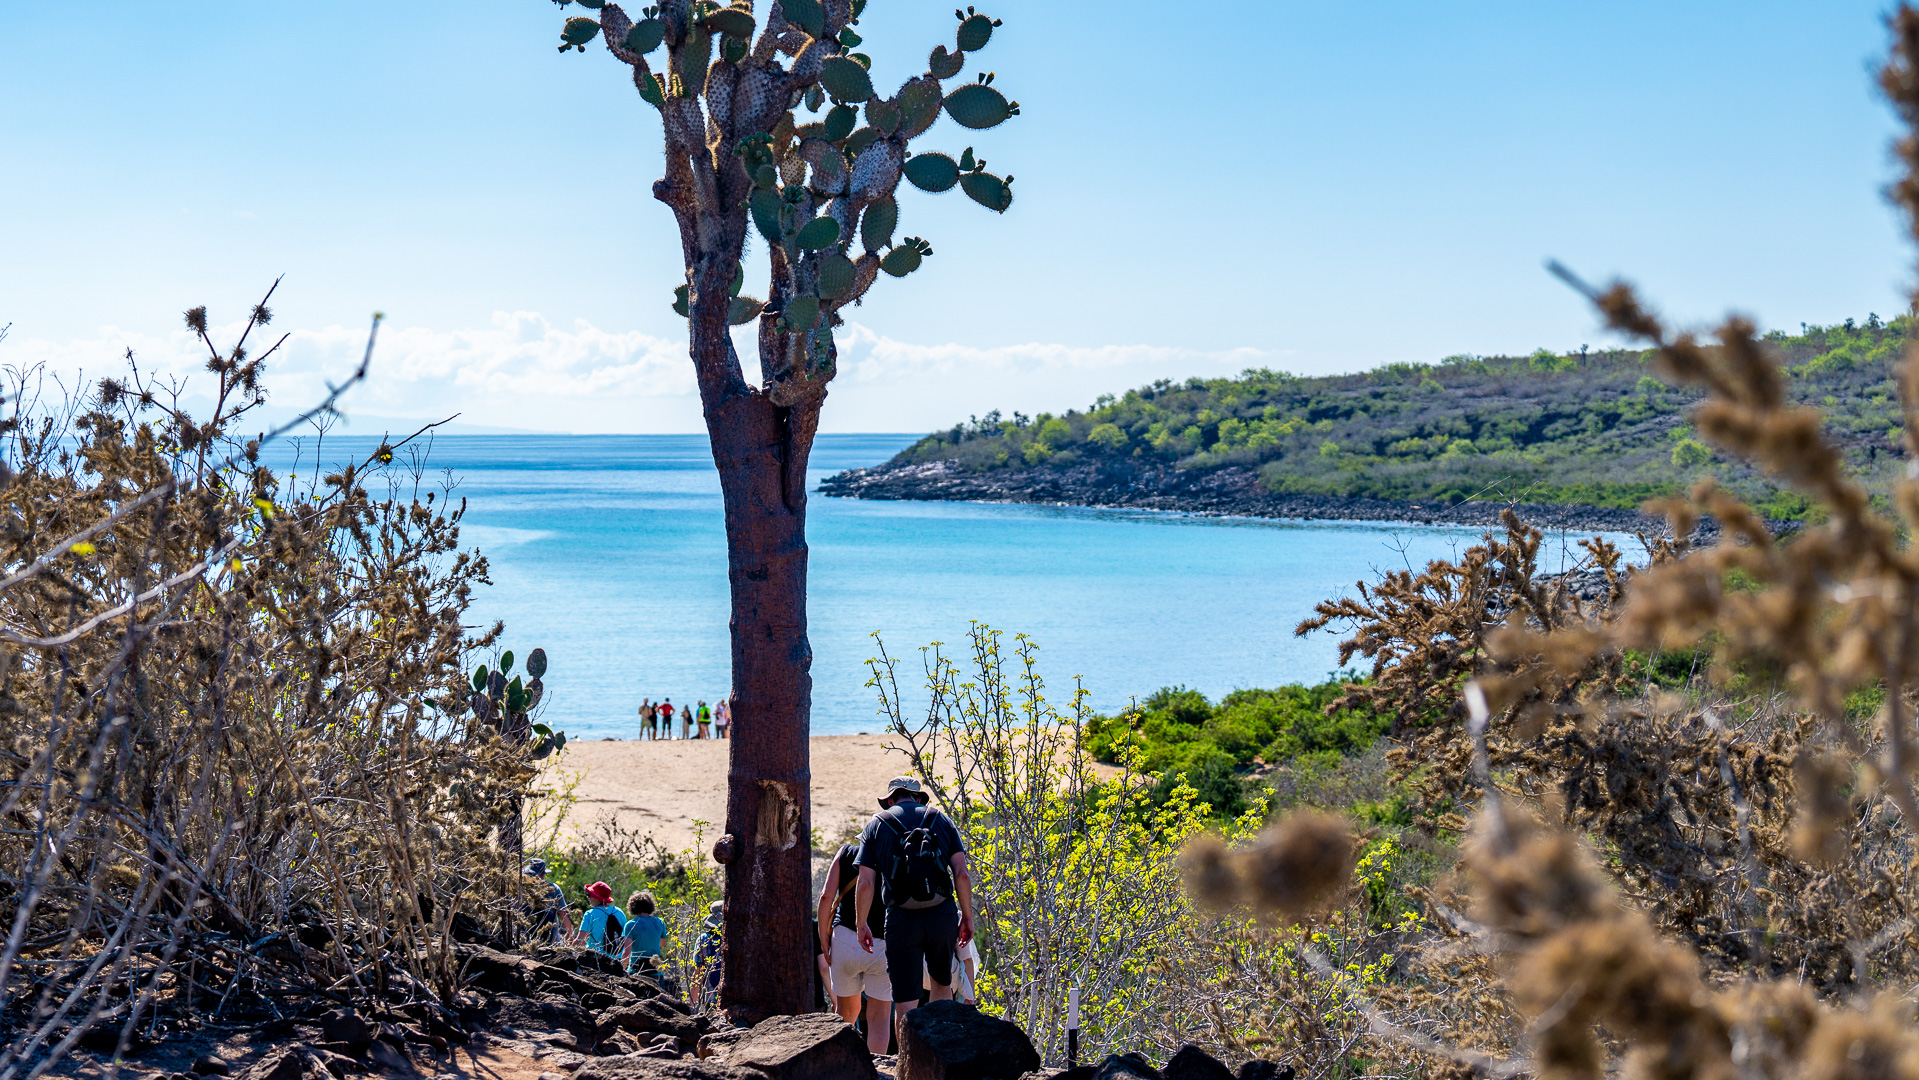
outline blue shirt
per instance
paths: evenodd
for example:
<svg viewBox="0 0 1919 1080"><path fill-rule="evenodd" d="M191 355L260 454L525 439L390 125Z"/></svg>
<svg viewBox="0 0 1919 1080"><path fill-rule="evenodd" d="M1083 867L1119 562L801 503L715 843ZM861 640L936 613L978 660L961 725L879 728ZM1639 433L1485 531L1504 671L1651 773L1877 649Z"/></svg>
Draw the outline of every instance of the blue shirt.
<svg viewBox="0 0 1919 1080"><path fill-rule="evenodd" d="M623 914L613 905L595 905L585 913L581 919L580 930L587 936L589 947L610 955L619 955L619 936L623 932L626 920ZM612 933L608 929L608 923L612 922Z"/></svg>
<svg viewBox="0 0 1919 1080"><path fill-rule="evenodd" d="M627 922L624 931L624 937L632 943L632 957L659 956L665 928L663 921L652 915L632 916Z"/></svg>

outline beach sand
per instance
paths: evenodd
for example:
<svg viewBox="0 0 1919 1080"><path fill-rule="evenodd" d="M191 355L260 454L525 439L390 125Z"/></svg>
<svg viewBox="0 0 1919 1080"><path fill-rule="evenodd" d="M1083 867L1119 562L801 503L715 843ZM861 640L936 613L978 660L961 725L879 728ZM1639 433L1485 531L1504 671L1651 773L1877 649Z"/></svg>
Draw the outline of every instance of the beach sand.
<svg viewBox="0 0 1919 1080"><path fill-rule="evenodd" d="M698 829L708 852L724 821L729 742L720 740L595 740L570 742L557 766L557 781L578 777L573 808L562 828L562 843L591 831L602 821L612 820L619 828L649 835L674 852L694 845ZM908 760L887 735L819 736L811 739L812 824L830 846L854 833L878 809L877 800L889 779L910 771Z"/></svg>

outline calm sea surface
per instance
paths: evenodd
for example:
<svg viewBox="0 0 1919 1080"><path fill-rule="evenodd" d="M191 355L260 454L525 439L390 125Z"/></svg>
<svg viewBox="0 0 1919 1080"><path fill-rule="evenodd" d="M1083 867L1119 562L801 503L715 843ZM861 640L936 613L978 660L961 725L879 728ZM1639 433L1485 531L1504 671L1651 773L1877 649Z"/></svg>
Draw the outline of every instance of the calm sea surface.
<svg viewBox="0 0 1919 1080"><path fill-rule="evenodd" d="M1167 684L1184 684L1216 697L1233 689L1322 679L1336 666L1336 637L1326 633L1296 639L1291 630L1322 599L1349 592L1357 579L1461 551L1483 533L1477 528L1203 518L1145 512L959 503L870 502L815 496L809 500L810 600L815 734L879 730L866 664L877 630L917 686L919 647L936 640L962 647L971 619L1035 639L1054 700L1066 702L1073 676L1083 676L1096 708L1107 712ZM718 701L730 683L726 557L718 480L704 436L650 436L449 436L432 443L429 480L449 470L470 507L461 539L488 555L493 585L481 589L470 612L474 625L506 621L505 645L523 656L538 645L549 653L546 720L575 738L632 735L640 698ZM812 481L842 469L881 463L918 436L912 435L822 435L812 457ZM377 440L334 436L319 453L326 462L363 458ZM293 448L282 443L271 456L284 466ZM308 463L315 453L310 437L300 449Z"/></svg>

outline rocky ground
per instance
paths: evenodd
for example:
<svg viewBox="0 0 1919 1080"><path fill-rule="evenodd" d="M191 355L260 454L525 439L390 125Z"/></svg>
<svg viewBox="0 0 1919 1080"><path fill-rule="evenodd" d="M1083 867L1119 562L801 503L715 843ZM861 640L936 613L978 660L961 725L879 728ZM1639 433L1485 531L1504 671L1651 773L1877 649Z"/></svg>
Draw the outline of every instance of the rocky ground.
<svg viewBox="0 0 1919 1080"><path fill-rule="evenodd" d="M1006 502L1145 509L1214 515L1321 520L1371 520L1497 526L1501 511L1512 505L1525 521L1542 527L1567 530L1658 533L1666 529L1664 520L1633 510L1567 505L1469 501L1451 505L1323 495L1278 495L1265 490L1252 469L1237 465L1210 470L1177 470L1164 465L1105 462L974 473L949 460L922 464L853 469L824 479L819 490L826 495L873 499Z"/></svg>
<svg viewBox="0 0 1919 1080"><path fill-rule="evenodd" d="M528 955L476 945L459 946L462 990L452 1008L403 989L389 992L388 1003L365 1009L318 1009L249 1027L189 1024L158 1043L137 1047L116 1065L107 1054L77 1048L50 1075L85 1078L136 1077L146 1080L338 1080L378 1077L406 1080L1188 1080L1291 1080L1292 1069L1267 1061L1247 1061L1236 1073L1196 1047L1185 1047L1158 1069L1140 1054L1117 1055L1071 1069L1046 1069L1026 1034L1013 1024L953 1002L936 1002L912 1013L898 1057L869 1055L859 1032L829 1013L773 1018L751 1028L733 1027L694 1012L650 978L626 975L618 963L589 952L565 951Z"/></svg>

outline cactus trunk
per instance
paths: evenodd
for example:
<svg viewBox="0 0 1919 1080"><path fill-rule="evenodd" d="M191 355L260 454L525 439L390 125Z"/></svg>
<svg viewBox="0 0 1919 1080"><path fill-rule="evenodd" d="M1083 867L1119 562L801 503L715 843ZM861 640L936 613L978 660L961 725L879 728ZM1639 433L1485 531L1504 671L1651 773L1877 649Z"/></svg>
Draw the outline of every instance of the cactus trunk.
<svg viewBox="0 0 1919 1080"><path fill-rule="evenodd" d="M821 404L816 398L786 409L740 385L703 380L703 398L711 446L722 484L731 592L732 724L725 837L726 910L723 930L721 1008L735 1024L752 1024L771 1016L812 1011L816 975L812 947L809 748L811 675L806 610L805 468ZM723 319L702 318L701 305L695 304L694 348L730 349Z"/></svg>

